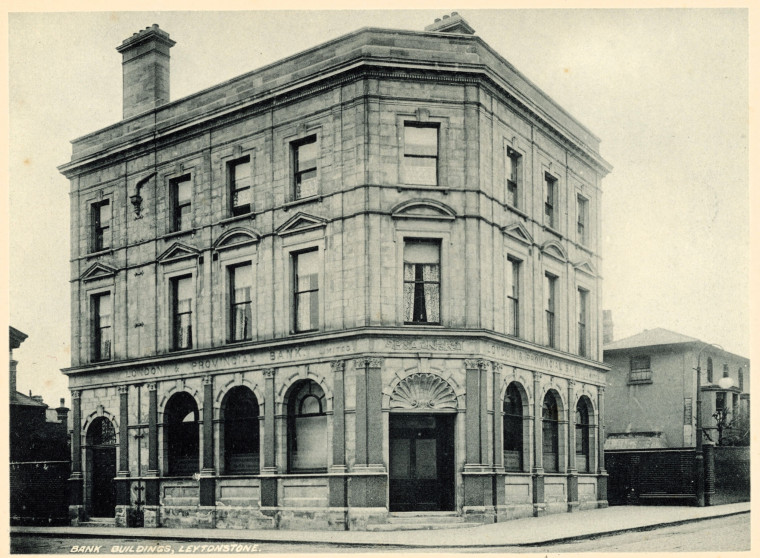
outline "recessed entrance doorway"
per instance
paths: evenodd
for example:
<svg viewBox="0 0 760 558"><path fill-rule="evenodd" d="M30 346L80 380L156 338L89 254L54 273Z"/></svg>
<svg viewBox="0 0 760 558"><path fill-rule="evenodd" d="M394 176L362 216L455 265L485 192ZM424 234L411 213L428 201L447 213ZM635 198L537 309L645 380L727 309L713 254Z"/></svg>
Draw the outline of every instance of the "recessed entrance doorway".
<svg viewBox="0 0 760 558"><path fill-rule="evenodd" d="M104 417L98 417L92 424L88 430L87 438L91 471L90 479L91 483L91 504L90 515L94 517L114 517L116 500L115 482L116 472L116 437L114 427L110 420Z"/></svg>
<svg viewBox="0 0 760 558"><path fill-rule="evenodd" d="M451 511L455 510L454 493L454 424L455 414L403 414L391 413L389 417L390 484L389 489L390 511Z"/></svg>

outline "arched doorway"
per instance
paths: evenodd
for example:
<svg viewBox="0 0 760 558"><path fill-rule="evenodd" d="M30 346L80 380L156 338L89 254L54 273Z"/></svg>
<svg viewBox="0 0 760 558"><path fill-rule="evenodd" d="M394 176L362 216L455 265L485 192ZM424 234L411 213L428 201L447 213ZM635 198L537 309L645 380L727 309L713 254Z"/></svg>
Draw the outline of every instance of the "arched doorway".
<svg viewBox="0 0 760 558"><path fill-rule="evenodd" d="M98 517L114 517L116 501L115 479L116 475L116 436L113 424L107 417L97 417L87 430L87 443L91 459L91 516Z"/></svg>
<svg viewBox="0 0 760 558"><path fill-rule="evenodd" d="M391 396L389 422L389 505L391 511L453 511L455 507L455 476L454 431L456 412L456 397L450 385L441 378L432 374L417 373L407 377L397 385Z"/></svg>

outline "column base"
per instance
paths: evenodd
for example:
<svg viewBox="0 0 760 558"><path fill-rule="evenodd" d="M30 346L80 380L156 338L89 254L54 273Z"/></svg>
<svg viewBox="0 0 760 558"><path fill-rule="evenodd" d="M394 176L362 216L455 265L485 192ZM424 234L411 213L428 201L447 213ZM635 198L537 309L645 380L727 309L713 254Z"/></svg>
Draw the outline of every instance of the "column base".
<svg viewBox="0 0 760 558"><path fill-rule="evenodd" d="M147 505L143 507L143 526L146 528L156 528L161 527L160 508L158 505Z"/></svg>
<svg viewBox="0 0 760 558"><path fill-rule="evenodd" d="M86 517L85 509L83 505L69 505L69 526L78 526L85 521Z"/></svg>

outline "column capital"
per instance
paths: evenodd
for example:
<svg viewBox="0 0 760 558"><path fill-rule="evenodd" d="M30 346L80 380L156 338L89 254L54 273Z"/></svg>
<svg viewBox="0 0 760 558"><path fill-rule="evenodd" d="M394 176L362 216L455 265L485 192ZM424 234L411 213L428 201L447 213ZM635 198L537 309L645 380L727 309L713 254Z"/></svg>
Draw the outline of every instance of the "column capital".
<svg viewBox="0 0 760 558"><path fill-rule="evenodd" d="M465 369L469 370L478 369L482 370L486 369L488 364L485 360L481 359L465 359Z"/></svg>
<svg viewBox="0 0 760 558"><path fill-rule="evenodd" d="M212 385L213 383L213 376L209 375L207 375L203 377L202 383L204 386L207 385Z"/></svg>
<svg viewBox="0 0 760 558"><path fill-rule="evenodd" d="M275 372L275 368L267 368L262 370L263 374L266 379L274 379Z"/></svg>
<svg viewBox="0 0 760 558"><path fill-rule="evenodd" d="M500 373L503 367L503 366L501 363L495 362L490 363L492 364L493 372L498 373Z"/></svg>
<svg viewBox="0 0 760 558"><path fill-rule="evenodd" d="M576 381L573 379L567 379L568 387L572 389L575 388L576 384Z"/></svg>
<svg viewBox="0 0 760 558"><path fill-rule="evenodd" d="M599 395L603 395L604 394L605 388L604 386L597 386L597 388Z"/></svg>
<svg viewBox="0 0 760 558"><path fill-rule="evenodd" d="M341 360L337 360L339 361L334 361L330 362L332 371L335 373L343 372L345 368L345 361Z"/></svg>
<svg viewBox="0 0 760 558"><path fill-rule="evenodd" d="M81 398L81 394L82 390L71 390L71 394L72 400L80 400Z"/></svg>
<svg viewBox="0 0 760 558"><path fill-rule="evenodd" d="M127 385L119 385L118 388L118 392L120 395L127 394L128 394L129 388L129 386Z"/></svg>
<svg viewBox="0 0 760 558"><path fill-rule="evenodd" d="M533 371L533 376L534 382L537 382L541 380L543 375L542 373L537 371Z"/></svg>
<svg viewBox="0 0 760 558"><path fill-rule="evenodd" d="M157 383L155 382L151 382L146 384L147 388L149 392L156 392L157 390Z"/></svg>
<svg viewBox="0 0 760 558"><path fill-rule="evenodd" d="M380 357L363 357L361 358L355 359L354 364L357 369L364 369L365 367L374 368L381 368L383 364L384 359Z"/></svg>

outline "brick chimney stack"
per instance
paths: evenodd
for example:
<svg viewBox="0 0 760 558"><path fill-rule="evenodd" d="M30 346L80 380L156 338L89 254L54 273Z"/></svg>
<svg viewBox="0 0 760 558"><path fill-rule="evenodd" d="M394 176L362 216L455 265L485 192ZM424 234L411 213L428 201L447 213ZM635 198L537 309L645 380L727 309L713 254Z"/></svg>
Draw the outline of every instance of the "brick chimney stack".
<svg viewBox="0 0 760 558"><path fill-rule="evenodd" d="M57 412L58 420L61 423L65 425L67 424L68 418L69 409L65 405L65 399L60 397L60 406L54 410Z"/></svg>
<svg viewBox="0 0 760 558"><path fill-rule="evenodd" d="M154 24L124 40L116 50L122 54L123 78L123 118L126 119L170 102L170 49L176 42L170 39L169 34L159 28L158 24Z"/></svg>
<svg viewBox="0 0 760 558"><path fill-rule="evenodd" d="M610 343L614 340L614 336L613 329L614 331L613 323L611 315L611 310L603 310L603 344L605 345Z"/></svg>

